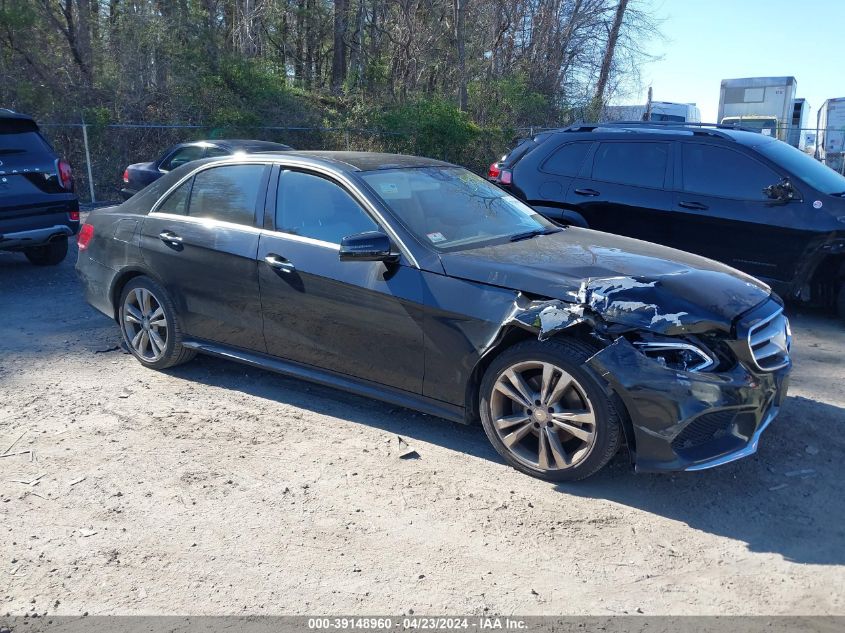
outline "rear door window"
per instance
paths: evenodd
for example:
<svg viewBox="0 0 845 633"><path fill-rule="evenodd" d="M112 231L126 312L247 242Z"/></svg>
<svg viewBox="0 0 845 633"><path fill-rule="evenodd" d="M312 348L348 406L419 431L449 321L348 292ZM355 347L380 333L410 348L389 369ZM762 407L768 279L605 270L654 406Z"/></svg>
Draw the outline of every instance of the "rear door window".
<svg viewBox="0 0 845 633"><path fill-rule="evenodd" d="M159 213L166 213L178 215L185 215L187 212L187 203L193 179L190 179L170 193L162 203L156 210Z"/></svg>
<svg viewBox="0 0 845 633"><path fill-rule="evenodd" d="M592 145L592 142L575 142L566 144L558 148L542 165L541 170L546 173L563 176L577 176Z"/></svg>
<svg viewBox="0 0 845 633"><path fill-rule="evenodd" d="M653 188L662 188L665 183L670 147L669 143L645 142L623 142L602 142L597 149L593 162L592 178L596 180L629 185Z"/></svg>
<svg viewBox="0 0 845 633"><path fill-rule="evenodd" d="M205 152L204 148L197 146L189 146L178 149L174 152L160 165L160 169L166 171L170 171L184 164L202 158Z"/></svg>
<svg viewBox="0 0 845 633"><path fill-rule="evenodd" d="M208 218L221 221L251 226L255 225L256 208L266 165L258 164L246 164L244 165L229 165L204 170L195 175L188 208L188 215L192 217Z"/></svg>
<svg viewBox="0 0 845 633"><path fill-rule="evenodd" d="M208 147L205 152L205 157L214 157L227 156L231 154L228 150L218 147Z"/></svg>
<svg viewBox="0 0 845 633"><path fill-rule="evenodd" d="M737 151L716 146L683 142L682 156L683 176L683 190L692 193L744 200L762 200L767 199L762 189L780 181L780 176L766 165Z"/></svg>

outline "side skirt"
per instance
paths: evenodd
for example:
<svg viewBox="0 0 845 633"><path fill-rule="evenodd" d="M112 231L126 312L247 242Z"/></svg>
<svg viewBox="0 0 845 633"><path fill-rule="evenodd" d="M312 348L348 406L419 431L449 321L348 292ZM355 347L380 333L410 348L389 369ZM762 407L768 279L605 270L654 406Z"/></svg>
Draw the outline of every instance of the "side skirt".
<svg viewBox="0 0 845 633"><path fill-rule="evenodd" d="M326 386L335 388L358 395L383 401L395 405L411 409L459 423L466 423L464 408L439 401L420 395L336 373L299 363L206 341L191 339L183 340L183 346L205 354L236 361L267 370Z"/></svg>

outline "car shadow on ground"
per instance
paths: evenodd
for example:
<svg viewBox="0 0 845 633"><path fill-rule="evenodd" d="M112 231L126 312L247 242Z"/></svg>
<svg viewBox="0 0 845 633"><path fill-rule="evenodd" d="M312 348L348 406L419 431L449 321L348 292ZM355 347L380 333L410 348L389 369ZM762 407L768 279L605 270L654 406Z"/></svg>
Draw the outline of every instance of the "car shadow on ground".
<svg viewBox="0 0 845 633"><path fill-rule="evenodd" d="M845 565L845 495L842 491L841 465L845 459L845 444L841 439L845 424L845 409L799 397L789 397L780 415L763 435L758 454L713 470L689 473L629 475L608 468L586 481L556 486L561 492L579 497L602 499L685 523L691 528L745 542L750 551L775 553L792 562L825 565ZM660 534L654 534L655 541L660 542Z"/></svg>
<svg viewBox="0 0 845 633"><path fill-rule="evenodd" d="M717 469L693 473L653 474L634 474L628 466L628 452L622 449L610 466L588 480L554 486L561 494L606 500L684 523L690 527L747 543L749 551L777 553L794 562L817 564L845 564L845 499L838 479L832 477L845 458L843 441L825 442L825 429L815 428L826 423L844 429L845 409L801 398L789 397L781 415L764 434L758 454ZM490 445L479 425L467 426L253 368L246 368L217 358L200 357L192 363L168 371L172 376L243 393L380 429L411 442L426 442L500 464L502 460ZM805 439L820 450L815 456L805 452ZM804 439L799 447L795 445L796 432ZM538 487L551 485L537 480Z"/></svg>
<svg viewBox="0 0 845 633"><path fill-rule="evenodd" d="M194 361L165 371L172 376L224 389L234 389L253 396L304 409L323 415L336 417L346 421L377 428L408 440L427 442L483 459L502 461L487 440L480 425L464 425L397 406L289 377L266 370L246 366L214 357L199 355Z"/></svg>

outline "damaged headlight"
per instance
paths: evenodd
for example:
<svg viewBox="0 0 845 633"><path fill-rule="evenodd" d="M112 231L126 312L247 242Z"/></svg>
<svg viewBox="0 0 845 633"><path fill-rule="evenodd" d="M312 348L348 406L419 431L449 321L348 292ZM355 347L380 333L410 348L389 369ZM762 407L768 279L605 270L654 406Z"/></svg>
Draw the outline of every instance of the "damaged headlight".
<svg viewBox="0 0 845 633"><path fill-rule="evenodd" d="M716 366L717 362L712 356L697 346L688 343L672 342L637 341L633 344L642 354L670 369L689 372L704 371Z"/></svg>

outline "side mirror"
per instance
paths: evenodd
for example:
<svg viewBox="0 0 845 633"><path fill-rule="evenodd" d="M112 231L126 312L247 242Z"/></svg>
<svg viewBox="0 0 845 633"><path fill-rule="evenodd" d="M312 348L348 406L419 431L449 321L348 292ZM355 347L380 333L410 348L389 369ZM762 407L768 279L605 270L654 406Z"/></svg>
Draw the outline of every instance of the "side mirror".
<svg viewBox="0 0 845 633"><path fill-rule="evenodd" d="M773 200L784 202L788 202L796 197L796 192L792 184L788 178L783 178L779 183L765 187L763 190L764 195Z"/></svg>
<svg viewBox="0 0 845 633"><path fill-rule="evenodd" d="M398 254L393 251L390 239L386 234L378 231L369 231L344 237L341 242L339 253L339 261L374 261L393 262L398 260Z"/></svg>

